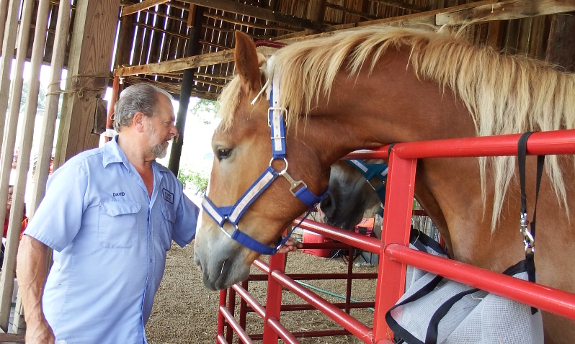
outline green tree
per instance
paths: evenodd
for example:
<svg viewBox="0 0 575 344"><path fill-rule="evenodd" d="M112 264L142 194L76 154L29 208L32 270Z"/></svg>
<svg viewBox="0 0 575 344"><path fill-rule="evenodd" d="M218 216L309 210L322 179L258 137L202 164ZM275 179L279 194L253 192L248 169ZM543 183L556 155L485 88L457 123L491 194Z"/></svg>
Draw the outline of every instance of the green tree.
<svg viewBox="0 0 575 344"><path fill-rule="evenodd" d="M184 184L184 187L192 187L196 190L196 194L200 195L204 195L207 189L209 179L197 172L186 170L178 170L178 180Z"/></svg>
<svg viewBox="0 0 575 344"><path fill-rule="evenodd" d="M219 111L219 102L203 99L198 99L194 106L189 110L193 115L201 119L204 124L211 124L211 121Z"/></svg>
<svg viewBox="0 0 575 344"><path fill-rule="evenodd" d="M20 103L20 111L24 111L25 107L26 100L28 96L29 88L29 82L24 82L23 84ZM39 85L38 103L37 108L39 110L45 110L45 105L46 93L42 85Z"/></svg>

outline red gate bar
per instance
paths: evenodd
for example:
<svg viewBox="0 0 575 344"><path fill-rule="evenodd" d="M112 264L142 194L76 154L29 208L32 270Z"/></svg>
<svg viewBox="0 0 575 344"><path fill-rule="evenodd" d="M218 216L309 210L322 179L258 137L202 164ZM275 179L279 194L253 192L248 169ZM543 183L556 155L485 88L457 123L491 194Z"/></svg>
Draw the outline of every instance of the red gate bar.
<svg viewBox="0 0 575 344"><path fill-rule="evenodd" d="M234 317L228 310L225 306L219 306L219 313L223 315L223 317L227 320L227 324L235 331L237 336L245 343L249 344L253 343L249 336L239 324ZM222 343L231 343L231 341L226 341L222 336L220 339L225 341ZM217 336L220 337L221 335Z"/></svg>
<svg viewBox="0 0 575 344"><path fill-rule="evenodd" d="M394 153L402 159L456 157L503 156L517 156L517 142L521 134L504 135L451 139L398 143L393 148ZM529 138L527 144L527 154L536 155L575 154L575 130L556 130L558 131L534 132ZM344 159L378 159L387 158L387 151L389 144L377 150L354 152L347 155Z"/></svg>
<svg viewBox="0 0 575 344"><path fill-rule="evenodd" d="M252 310L262 318L266 317L265 316L265 308L254 298L247 292L248 291L238 284L237 284L232 286L232 287L242 298L250 306Z"/></svg>
<svg viewBox="0 0 575 344"><path fill-rule="evenodd" d="M312 231L356 248L372 252L378 253L382 247L382 243L379 239L352 232L335 227L309 220L305 220L300 226L300 228L312 230ZM293 223L299 222L297 218ZM321 246L325 248L330 246ZM327 243L323 245L330 245Z"/></svg>
<svg viewBox="0 0 575 344"><path fill-rule="evenodd" d="M452 260L428 254L397 244L388 244L385 249L385 254L392 259L445 277L449 279L481 289L525 304L569 318L575 319L575 294L523 280Z"/></svg>
<svg viewBox="0 0 575 344"><path fill-rule="evenodd" d="M282 273L276 270L275 270L270 274L273 279L289 289L304 300L308 302L327 316L366 343L372 343L371 338L372 329L365 325L325 300L297 283Z"/></svg>
<svg viewBox="0 0 575 344"><path fill-rule="evenodd" d="M293 335L282 326L277 319L273 318L269 318L268 322L271 328L273 328L275 332L279 334L280 338L286 342L290 344L298 344L299 342L294 335Z"/></svg>
<svg viewBox="0 0 575 344"><path fill-rule="evenodd" d="M485 290L570 318L575 318L575 294L539 285L457 262L413 251L407 247L412 206L416 159L432 157L464 157L498 155L517 155L518 134L510 135L403 143L397 144L390 159L390 168L387 187L386 216L383 226L383 242L388 244L385 249L381 241L328 226L306 221L301 227L364 250L380 254L378 275L386 278L379 278L376 293L373 331L333 305L301 286L281 272L282 268L273 259L269 262L276 268L270 268L264 263L256 261L255 265L267 272L268 282L276 289L285 286L338 323L365 342L381 344L390 343L385 339L392 337L382 314L392 306L403 293L406 263ZM528 154L575 154L575 129L549 132L538 132L531 135L527 145ZM297 343L295 334L287 335L278 320L282 300L268 294L266 312L272 307L277 316L265 315L263 336L255 335L249 337L262 338L264 343L277 343L279 333L289 343ZM352 153L345 158L387 158L387 146L377 151ZM218 342L225 343L223 336L223 318L222 314L222 332L218 323ZM314 335L325 335L325 331L313 331ZM226 295L224 291L220 298L225 305ZM300 309L302 305L288 305ZM474 275L482 276L477 282ZM256 313L263 310L255 308ZM439 266L447 265L447 269Z"/></svg>
<svg viewBox="0 0 575 344"><path fill-rule="evenodd" d="M284 275L294 280L324 280L328 279L332 280L341 279L346 279L348 275L344 273L326 274L305 274L301 273L297 274L290 273ZM375 273L352 273L351 276L354 279L376 279L378 275ZM267 281L267 276L262 274L258 275L250 275L247 281ZM268 266L260 260L258 263L258 267ZM267 272L263 268L262 271Z"/></svg>
<svg viewBox="0 0 575 344"><path fill-rule="evenodd" d="M390 331L385 320L385 312L404 294L406 269L405 264L391 260L384 253L384 243L398 243L408 247L410 233L414 194L415 175L417 163L416 159L405 160L397 158L392 150L389 163L386 191L385 208L385 215L383 219L380 248L377 252L379 256L378 273L380 277L377 281L373 327L374 339L387 339Z"/></svg>

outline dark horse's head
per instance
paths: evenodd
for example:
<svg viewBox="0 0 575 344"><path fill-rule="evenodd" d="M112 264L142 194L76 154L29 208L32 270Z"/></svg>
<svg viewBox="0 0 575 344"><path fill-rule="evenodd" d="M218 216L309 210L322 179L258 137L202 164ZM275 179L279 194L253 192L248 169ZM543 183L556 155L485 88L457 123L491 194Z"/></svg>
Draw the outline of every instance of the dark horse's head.
<svg viewBox="0 0 575 344"><path fill-rule="evenodd" d="M368 182L363 175L354 167L346 161L338 161L331 166L331 173L329 183L329 190L320 204L320 209L323 214L323 221L330 225L351 230L361 221L363 217L372 217L381 207L381 201L371 185L382 184L377 177ZM382 163L382 160L374 160L369 163Z"/></svg>

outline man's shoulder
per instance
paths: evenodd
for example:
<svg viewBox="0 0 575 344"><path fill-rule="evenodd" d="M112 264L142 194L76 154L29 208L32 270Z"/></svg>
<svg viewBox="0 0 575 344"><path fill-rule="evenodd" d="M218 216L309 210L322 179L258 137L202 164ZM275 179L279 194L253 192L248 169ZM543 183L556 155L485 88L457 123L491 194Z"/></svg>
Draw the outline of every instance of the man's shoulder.
<svg viewBox="0 0 575 344"><path fill-rule="evenodd" d="M78 167L85 164L93 164L94 162L98 162L102 165L102 160L103 148L99 147L101 148L96 148L83 151L68 159L62 167L74 167L74 166Z"/></svg>

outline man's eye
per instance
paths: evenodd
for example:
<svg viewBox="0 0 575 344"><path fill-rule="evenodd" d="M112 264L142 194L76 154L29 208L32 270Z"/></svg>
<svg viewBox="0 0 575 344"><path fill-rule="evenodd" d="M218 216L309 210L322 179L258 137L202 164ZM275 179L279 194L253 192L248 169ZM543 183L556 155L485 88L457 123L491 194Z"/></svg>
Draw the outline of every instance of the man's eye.
<svg viewBox="0 0 575 344"><path fill-rule="evenodd" d="M228 158L230 155L232 150L230 149L218 149L217 154L218 159L220 160Z"/></svg>

